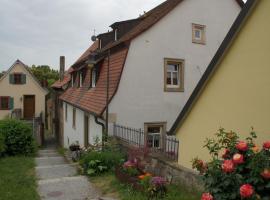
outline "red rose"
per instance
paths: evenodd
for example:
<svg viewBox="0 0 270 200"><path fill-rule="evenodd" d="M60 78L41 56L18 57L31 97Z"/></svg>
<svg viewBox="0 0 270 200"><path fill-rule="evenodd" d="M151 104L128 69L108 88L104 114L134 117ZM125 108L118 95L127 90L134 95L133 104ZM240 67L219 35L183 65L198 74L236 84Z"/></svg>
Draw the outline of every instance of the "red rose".
<svg viewBox="0 0 270 200"><path fill-rule="evenodd" d="M247 151L248 149L248 144L247 143L243 141L239 141L236 145L236 148L240 151Z"/></svg>
<svg viewBox="0 0 270 200"><path fill-rule="evenodd" d="M233 160L234 164L240 164L244 163L244 158L242 154L236 153L235 155L234 153Z"/></svg>
<svg viewBox="0 0 270 200"><path fill-rule="evenodd" d="M223 172L228 173L230 173L234 171L234 164L232 160L224 160L222 166L222 168Z"/></svg>
<svg viewBox="0 0 270 200"><path fill-rule="evenodd" d="M264 169L264 170L261 174L262 177L266 179L270 179L270 169Z"/></svg>
<svg viewBox="0 0 270 200"><path fill-rule="evenodd" d="M263 148L266 150L270 149L270 141L266 141L265 143L264 141Z"/></svg>
<svg viewBox="0 0 270 200"><path fill-rule="evenodd" d="M247 198L251 197L254 193L254 191L253 187L249 184L245 184L241 186L240 189L240 194L242 198Z"/></svg>
<svg viewBox="0 0 270 200"><path fill-rule="evenodd" d="M202 200L214 200L213 196L209 193L203 193L201 199Z"/></svg>
<svg viewBox="0 0 270 200"><path fill-rule="evenodd" d="M222 157L224 159L229 158L230 150L229 149L225 149L223 154Z"/></svg>

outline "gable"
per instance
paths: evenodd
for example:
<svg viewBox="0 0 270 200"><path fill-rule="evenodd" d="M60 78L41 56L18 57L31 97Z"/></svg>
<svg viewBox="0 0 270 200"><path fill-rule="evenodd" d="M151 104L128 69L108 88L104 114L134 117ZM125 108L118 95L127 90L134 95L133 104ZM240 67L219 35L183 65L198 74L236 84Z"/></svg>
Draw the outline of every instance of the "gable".
<svg viewBox="0 0 270 200"><path fill-rule="evenodd" d="M47 89L42 87L39 82L34 76L21 61L17 60L6 72L1 78L0 81L0 86L5 84L4 88L10 87L11 86L10 81L10 74L19 73L25 74L26 76L26 81L25 85L27 88L30 84L32 86L31 88L36 90L40 90L42 93L47 94L48 92L48 90Z"/></svg>

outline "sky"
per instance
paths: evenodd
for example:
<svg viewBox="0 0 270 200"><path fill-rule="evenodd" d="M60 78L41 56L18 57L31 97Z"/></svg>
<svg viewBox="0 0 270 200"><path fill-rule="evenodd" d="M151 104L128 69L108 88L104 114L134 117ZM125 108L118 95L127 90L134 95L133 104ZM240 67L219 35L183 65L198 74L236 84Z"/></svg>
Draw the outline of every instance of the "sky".
<svg viewBox="0 0 270 200"><path fill-rule="evenodd" d="M56 69L59 69L59 56L66 56L66 68L73 64L76 60L91 44L91 37L96 29L96 34L106 32L110 29L109 26L115 22L139 17L140 14L151 9L165 0L0 0L0 72L7 69L18 59L30 66L33 64L38 65L48 65Z"/></svg>

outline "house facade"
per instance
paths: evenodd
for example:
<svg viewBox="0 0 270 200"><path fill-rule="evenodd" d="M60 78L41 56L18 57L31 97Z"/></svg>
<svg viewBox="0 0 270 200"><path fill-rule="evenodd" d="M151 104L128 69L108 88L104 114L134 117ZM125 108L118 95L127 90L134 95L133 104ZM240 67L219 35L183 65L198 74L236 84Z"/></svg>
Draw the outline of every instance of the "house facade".
<svg viewBox="0 0 270 200"><path fill-rule="evenodd" d="M48 92L47 89L43 88L38 81L32 74L28 69L26 65L19 60L17 60L6 72L0 79L0 119L14 115L19 118L23 119L30 120L34 117L39 117L41 114L44 121L45 118L45 97Z"/></svg>
<svg viewBox="0 0 270 200"><path fill-rule="evenodd" d="M270 69L269 65L270 41L269 35L270 31L270 25L265 19L270 19L270 2L267 0L248 0L245 6L218 50L215 55L202 78L182 111L175 122L171 131L181 142L179 153L179 164L191 169L191 159L197 157L207 161L209 157L207 150L203 148L204 142L206 138L213 138L218 129L221 127L228 131L234 131L239 134L241 139L248 137L253 127L258 137L256 144L261 148L263 142L270 139L270 125L269 121L270 117L270 78L269 80Z"/></svg>
<svg viewBox="0 0 270 200"><path fill-rule="evenodd" d="M118 22L111 25L112 30L98 36L98 40L84 53L72 67L71 80L69 87L60 98L63 102L63 112L66 117L63 123L64 131L64 147L77 142L83 147L95 138L101 139L106 123L106 111L108 110L108 120L111 125L115 123L139 129L144 129L146 133L166 135L178 113L183 107L192 91L205 70L215 52L222 41L240 10L242 5L241 1L232 0L226 1L205 0L201 1L193 0L168 0L136 19Z"/></svg>

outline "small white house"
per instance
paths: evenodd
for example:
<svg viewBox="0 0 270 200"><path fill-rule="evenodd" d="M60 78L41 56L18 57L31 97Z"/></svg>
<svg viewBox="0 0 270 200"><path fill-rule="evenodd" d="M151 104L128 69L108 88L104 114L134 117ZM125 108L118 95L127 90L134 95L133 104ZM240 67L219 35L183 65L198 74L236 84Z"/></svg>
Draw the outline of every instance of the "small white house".
<svg viewBox="0 0 270 200"><path fill-rule="evenodd" d="M98 35L98 39L76 62L72 67L70 88L59 98L64 102L63 107L65 119L63 124L64 130L64 147L76 142L85 147L97 137L101 139L105 124L107 104L109 109L108 120L110 124L115 123L137 129L144 129L145 133L159 136L165 135L170 128L189 97L240 11L244 3L239 0L228 0L224 1L210 0L168 0L138 18L111 24L112 31ZM161 146L160 141L153 141L156 147ZM109 86L107 95L107 81L109 81Z"/></svg>

